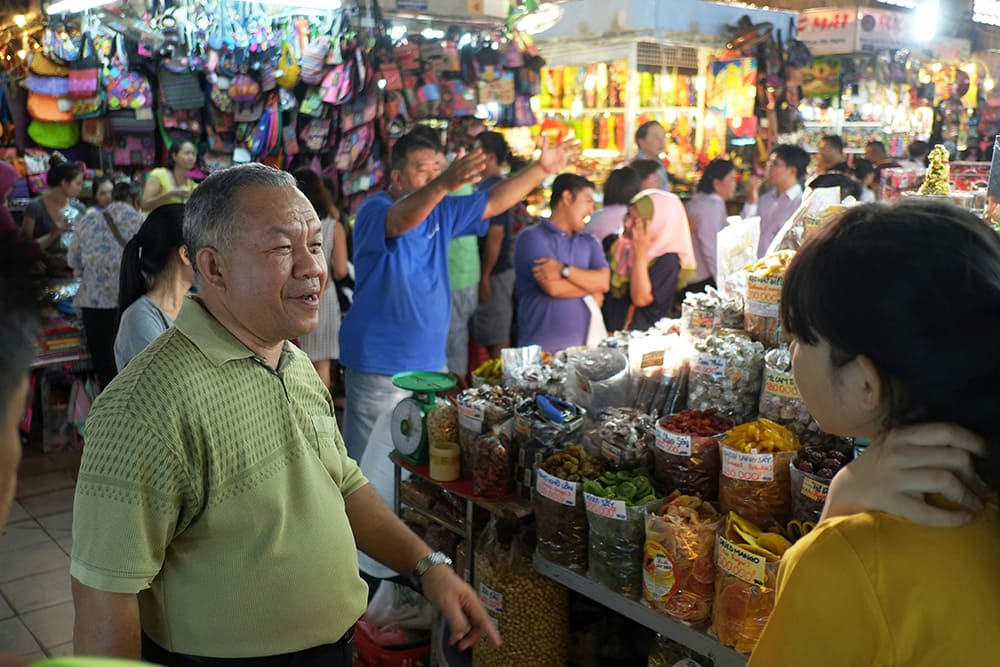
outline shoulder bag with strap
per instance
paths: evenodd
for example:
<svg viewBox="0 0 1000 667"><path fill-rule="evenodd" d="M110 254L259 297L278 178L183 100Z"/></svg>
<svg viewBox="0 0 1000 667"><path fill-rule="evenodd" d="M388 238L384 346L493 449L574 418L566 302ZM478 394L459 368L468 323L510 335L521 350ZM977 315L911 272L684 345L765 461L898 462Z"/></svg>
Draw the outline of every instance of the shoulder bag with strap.
<svg viewBox="0 0 1000 667"><path fill-rule="evenodd" d="M116 225L111 215L106 210L101 212L109 229L117 242L124 248L127 244L126 240L124 239Z"/></svg>

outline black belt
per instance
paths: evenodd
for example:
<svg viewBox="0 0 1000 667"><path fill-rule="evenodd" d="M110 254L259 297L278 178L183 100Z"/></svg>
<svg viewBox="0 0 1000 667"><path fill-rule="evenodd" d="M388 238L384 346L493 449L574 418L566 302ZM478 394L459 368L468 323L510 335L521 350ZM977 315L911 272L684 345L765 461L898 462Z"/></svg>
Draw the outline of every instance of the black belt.
<svg viewBox="0 0 1000 667"><path fill-rule="evenodd" d="M187 655L169 652L155 643L144 632L142 636L142 656L144 661L169 667L352 667L354 630L352 626L336 643L322 645L294 652L270 656L239 658L217 658Z"/></svg>

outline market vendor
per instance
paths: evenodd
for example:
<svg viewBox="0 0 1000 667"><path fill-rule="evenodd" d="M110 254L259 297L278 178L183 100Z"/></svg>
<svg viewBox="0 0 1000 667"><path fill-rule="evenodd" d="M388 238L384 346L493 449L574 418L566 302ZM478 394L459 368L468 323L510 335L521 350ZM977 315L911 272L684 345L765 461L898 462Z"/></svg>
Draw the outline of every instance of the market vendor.
<svg viewBox="0 0 1000 667"><path fill-rule="evenodd" d="M515 243L514 262L516 275L518 346L539 345L545 351L553 353L566 348L587 344L591 318L597 317L603 330L603 318L593 296L602 296L609 288L610 272L602 248L595 238L583 232L587 220L594 210L594 183L577 174L561 174L553 183L550 201L551 217L521 232Z"/></svg>
<svg viewBox="0 0 1000 667"><path fill-rule="evenodd" d="M658 190L646 190L633 197L624 220L624 231L621 237L612 236L605 240L611 271L611 285L602 306L605 324L609 331L649 329L661 319L670 316L676 292L686 286L695 272L695 257L684 206L676 195Z"/></svg>
<svg viewBox="0 0 1000 667"><path fill-rule="evenodd" d="M131 361L98 399L90 416L73 511L72 579L76 616L74 639L77 653L134 658L140 656L161 665L232 665L231 658L253 665L350 666L353 656L352 628L367 606L367 587L358 574L358 548L399 572L412 573L430 602L440 609L452 630L451 641L466 649L483 635L500 642L474 591L454 573L446 556L433 552L392 513L346 453L329 393L304 353L288 341L317 327L320 299L328 279L320 219L290 174L253 163L215 172L190 196L185 209L184 235L197 269L199 294L185 303L173 327Z"/></svg>
<svg viewBox="0 0 1000 667"><path fill-rule="evenodd" d="M760 195L761 179L756 174L749 177L746 195L746 201L742 213L743 218L760 216L760 232L757 253L758 258L762 258L781 228L793 215L801 203L803 191L801 184L806 175L810 159L809 154L799 146L784 144L776 146L768 159L765 176L771 189Z"/></svg>
<svg viewBox="0 0 1000 667"><path fill-rule="evenodd" d="M536 188L549 175L563 170L573 156L575 144L550 145L543 136L540 160L492 188L467 196L446 196L451 190L481 181L486 161L481 148L461 155L442 171L439 147L411 133L400 138L392 149L389 190L368 197L356 213L354 256L356 280L354 303L341 324L341 363L346 369L345 439L352 458L360 460L376 420L407 394L393 386L390 378L396 373L415 370L438 371L446 367L445 349L451 309L447 249L452 238L472 233L486 235L490 218L514 206Z"/></svg>

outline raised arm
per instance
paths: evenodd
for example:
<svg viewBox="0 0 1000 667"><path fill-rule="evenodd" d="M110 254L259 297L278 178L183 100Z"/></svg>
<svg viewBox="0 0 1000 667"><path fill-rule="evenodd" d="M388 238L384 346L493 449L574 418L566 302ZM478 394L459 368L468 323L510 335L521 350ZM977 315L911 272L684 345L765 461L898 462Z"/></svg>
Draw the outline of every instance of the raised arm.
<svg viewBox="0 0 1000 667"><path fill-rule="evenodd" d="M465 185L478 183L482 178L481 174L485 166L485 156L480 148L466 155L462 152L441 174L419 189L396 200L387 211L385 225L385 234L387 238L398 237L417 227L445 197L449 192Z"/></svg>
<svg viewBox="0 0 1000 667"><path fill-rule="evenodd" d="M577 155L578 143L574 140L568 140L550 147L547 136L543 135L541 151L539 160L525 168L512 177L505 180L491 189L484 217L489 218L508 210L526 197L543 182L548 175L557 174L565 169Z"/></svg>

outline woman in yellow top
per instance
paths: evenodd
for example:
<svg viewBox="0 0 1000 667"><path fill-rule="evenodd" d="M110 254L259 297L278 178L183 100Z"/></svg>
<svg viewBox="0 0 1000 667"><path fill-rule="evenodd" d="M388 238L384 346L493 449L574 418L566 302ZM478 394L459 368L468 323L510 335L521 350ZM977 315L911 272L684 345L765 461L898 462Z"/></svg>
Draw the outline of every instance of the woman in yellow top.
<svg viewBox="0 0 1000 667"><path fill-rule="evenodd" d="M168 162L166 168L156 168L149 173L143 192L141 207L147 214L160 206L168 204L184 204L197 184L186 175L197 165L197 154L194 144L189 141L180 141L174 143L169 150Z"/></svg>
<svg viewBox="0 0 1000 667"><path fill-rule="evenodd" d="M834 480L828 501L828 518L786 552L779 569L775 608L750 661L751 667L813 665L983 665L1000 663L1000 649L993 634L1000 625L1000 518L995 491L1000 487L1000 421L996 417L1000 357L994 349L1000 337L1000 237L975 217L950 205L914 202L892 207L869 205L853 208L812 237L797 255L785 277L781 304L784 327L792 337L793 370L797 386L812 415L827 433L868 438L873 444ZM918 447L920 438L954 444L985 455L971 466L969 452L950 447ZM914 516L930 525L915 524L903 516ZM943 421L956 426L926 426Z"/></svg>

